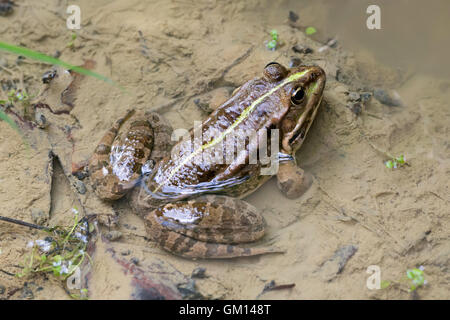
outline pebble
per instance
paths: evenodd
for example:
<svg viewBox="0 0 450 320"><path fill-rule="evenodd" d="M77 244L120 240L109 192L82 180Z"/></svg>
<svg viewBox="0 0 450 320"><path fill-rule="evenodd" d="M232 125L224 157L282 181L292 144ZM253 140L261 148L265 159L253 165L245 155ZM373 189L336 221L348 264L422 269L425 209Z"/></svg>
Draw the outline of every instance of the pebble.
<svg viewBox="0 0 450 320"><path fill-rule="evenodd" d="M403 104L397 92L393 91L389 92L389 91L379 88L378 88L374 90L373 95L379 102L385 105L394 107L398 106L402 106Z"/></svg>
<svg viewBox="0 0 450 320"><path fill-rule="evenodd" d="M120 231L114 230L108 231L105 235L106 238L111 241L114 241L122 237L122 233Z"/></svg>
<svg viewBox="0 0 450 320"><path fill-rule="evenodd" d="M74 180L73 184L77 191L81 194L85 194L86 192L86 187L84 183L80 180Z"/></svg>
<svg viewBox="0 0 450 320"><path fill-rule="evenodd" d="M73 173L73 174L77 179L82 180L88 176L89 176L89 174L87 170L85 169L81 170L80 170Z"/></svg>
<svg viewBox="0 0 450 320"><path fill-rule="evenodd" d="M41 111L37 110L36 109L35 116L35 121L36 123L39 128L44 129L48 126L48 124L47 120L45 116Z"/></svg>
<svg viewBox="0 0 450 320"><path fill-rule="evenodd" d="M372 93L370 92L363 92L361 93L360 94L360 99L362 103L366 102L370 100L372 96Z"/></svg>
<svg viewBox="0 0 450 320"><path fill-rule="evenodd" d="M293 22L297 22L298 18L299 20L299 15L292 11L289 11L289 20Z"/></svg>
<svg viewBox="0 0 450 320"><path fill-rule="evenodd" d="M138 265L139 263L139 259L135 257L132 257L134 258L130 258L132 259L130 260L133 264Z"/></svg>
<svg viewBox="0 0 450 320"><path fill-rule="evenodd" d="M362 113L363 105L361 103L357 102L353 103L351 103L347 105L348 108L357 116L358 116Z"/></svg>
<svg viewBox="0 0 450 320"><path fill-rule="evenodd" d="M177 288L182 295L184 300L185 299L193 299L191 300L203 299L203 296L197 290L195 286L195 282L193 281L188 281L187 283L183 283L177 284Z"/></svg>
<svg viewBox="0 0 450 320"><path fill-rule="evenodd" d="M292 50L297 53L308 54L312 53L314 51L310 48L299 44L297 44L292 47Z"/></svg>
<svg viewBox="0 0 450 320"><path fill-rule="evenodd" d="M207 277L205 273L206 273L206 268L201 267L197 267L192 271L191 278L201 278L199 279L205 278Z"/></svg>
<svg viewBox="0 0 450 320"><path fill-rule="evenodd" d="M0 16L6 16L12 13L13 11L13 5L14 5L13 1L7 0L2 0L4 1L0 1Z"/></svg>
<svg viewBox="0 0 450 320"><path fill-rule="evenodd" d="M332 257L325 262L321 267L322 271L322 276L325 281L331 281L340 273L341 273L348 261L357 251L358 247L354 245L346 245L336 250Z"/></svg>
<svg viewBox="0 0 450 320"><path fill-rule="evenodd" d="M25 299L30 300L34 299L34 295L32 290L29 288L27 283L25 283L23 288L21 292L20 299Z"/></svg>
<svg viewBox="0 0 450 320"><path fill-rule="evenodd" d="M352 101L360 101L360 94L356 92L349 92L348 95L349 100Z"/></svg>
<svg viewBox="0 0 450 320"><path fill-rule="evenodd" d="M131 250L125 250L127 251L122 251L121 254L123 256L127 256L131 254Z"/></svg>

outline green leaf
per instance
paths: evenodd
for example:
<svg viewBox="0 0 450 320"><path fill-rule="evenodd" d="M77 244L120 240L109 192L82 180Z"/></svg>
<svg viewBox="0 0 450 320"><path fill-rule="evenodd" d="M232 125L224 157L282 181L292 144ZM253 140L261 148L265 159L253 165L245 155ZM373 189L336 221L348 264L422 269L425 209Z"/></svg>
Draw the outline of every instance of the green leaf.
<svg viewBox="0 0 450 320"><path fill-rule="evenodd" d="M273 40L277 41L278 39L278 34L277 30L273 29L274 30L271 30L270 34L272 38L272 40Z"/></svg>
<svg viewBox="0 0 450 320"><path fill-rule="evenodd" d="M386 280L382 280L380 285L381 289L383 289L387 288L390 284L390 282Z"/></svg>
<svg viewBox="0 0 450 320"><path fill-rule="evenodd" d="M387 168L392 169L394 167L394 163L390 160L389 160L385 162L385 164Z"/></svg>
<svg viewBox="0 0 450 320"><path fill-rule="evenodd" d="M395 159L399 164L403 164L405 163L404 156L402 155L400 156Z"/></svg>
<svg viewBox="0 0 450 320"><path fill-rule="evenodd" d="M277 42L275 40L271 40L267 43L266 47L267 45L267 48L272 50L276 48Z"/></svg>
<svg viewBox="0 0 450 320"><path fill-rule="evenodd" d="M14 129L18 132L20 133L20 131L17 125L16 124L4 111L0 110L0 119L6 122L7 123Z"/></svg>
<svg viewBox="0 0 450 320"><path fill-rule="evenodd" d="M53 57L44 54L39 52L34 51L24 47L17 46L2 42L0 42L0 49L11 53L29 58L53 65L58 65L71 70L80 74L93 77L113 85L117 86L123 90L125 90L114 82L110 79L104 76L84 68L72 65L68 63Z"/></svg>
<svg viewBox="0 0 450 320"><path fill-rule="evenodd" d="M317 32L317 30L313 27L307 27L305 31L306 35L311 35Z"/></svg>

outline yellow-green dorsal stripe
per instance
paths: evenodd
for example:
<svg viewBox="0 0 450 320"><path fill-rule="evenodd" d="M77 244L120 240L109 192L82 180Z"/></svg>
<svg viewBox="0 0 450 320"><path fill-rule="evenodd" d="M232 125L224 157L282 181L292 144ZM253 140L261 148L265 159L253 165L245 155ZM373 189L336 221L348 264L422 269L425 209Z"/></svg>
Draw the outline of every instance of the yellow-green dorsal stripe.
<svg viewBox="0 0 450 320"><path fill-rule="evenodd" d="M266 93L261 96L250 104L240 115L233 124L229 127L223 132L219 136L208 143L201 146L186 157L173 169L165 180L160 184L157 187L153 192L157 192L160 188L163 185L172 178L175 173L184 165L194 157L201 152L206 149L215 145L220 142L242 122L262 101L271 95L279 89L289 83L297 80L305 75L309 71L307 70L301 72L295 73L290 76L278 85L271 89Z"/></svg>

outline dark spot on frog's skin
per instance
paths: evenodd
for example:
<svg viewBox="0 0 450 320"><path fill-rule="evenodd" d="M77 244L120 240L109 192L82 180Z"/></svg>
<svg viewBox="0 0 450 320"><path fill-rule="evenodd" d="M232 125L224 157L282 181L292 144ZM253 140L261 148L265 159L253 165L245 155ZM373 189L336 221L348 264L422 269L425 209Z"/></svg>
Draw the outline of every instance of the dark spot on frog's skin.
<svg viewBox="0 0 450 320"><path fill-rule="evenodd" d="M183 242L184 242L184 237L180 236L174 241L174 242L171 248L174 252L180 252L180 250L178 250L178 249ZM185 247L181 248L184 249L185 249Z"/></svg>
<svg viewBox="0 0 450 320"><path fill-rule="evenodd" d="M133 167L132 171L135 173L136 173L140 172L141 168L142 167L140 163L136 162Z"/></svg>
<svg viewBox="0 0 450 320"><path fill-rule="evenodd" d="M205 255L208 257L212 257L216 256L217 252L217 250L218 246L216 244L206 243L207 250Z"/></svg>
<svg viewBox="0 0 450 320"><path fill-rule="evenodd" d="M242 226L250 226L251 224L248 218L244 215L242 215L240 219L240 222Z"/></svg>
<svg viewBox="0 0 450 320"><path fill-rule="evenodd" d="M134 155L137 159L141 159L144 158L145 154L144 150L140 149L135 149ZM138 171L133 171L136 172Z"/></svg>
<svg viewBox="0 0 450 320"><path fill-rule="evenodd" d="M169 232L168 230L162 230L160 234L158 235L154 235L154 239L157 240L162 247L165 247L165 245L170 233Z"/></svg>

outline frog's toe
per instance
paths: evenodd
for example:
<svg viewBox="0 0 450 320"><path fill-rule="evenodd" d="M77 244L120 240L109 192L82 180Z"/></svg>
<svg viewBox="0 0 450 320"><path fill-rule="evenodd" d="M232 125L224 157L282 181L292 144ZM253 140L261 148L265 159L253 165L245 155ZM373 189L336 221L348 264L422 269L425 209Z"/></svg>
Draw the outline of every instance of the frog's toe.
<svg viewBox="0 0 450 320"><path fill-rule="evenodd" d="M297 166L293 161L286 162L280 163L279 170L277 174L277 184L280 190L287 198L292 199L297 198L301 196L309 189L313 182L312 175L306 172L302 169Z"/></svg>

